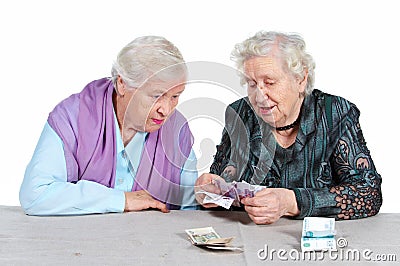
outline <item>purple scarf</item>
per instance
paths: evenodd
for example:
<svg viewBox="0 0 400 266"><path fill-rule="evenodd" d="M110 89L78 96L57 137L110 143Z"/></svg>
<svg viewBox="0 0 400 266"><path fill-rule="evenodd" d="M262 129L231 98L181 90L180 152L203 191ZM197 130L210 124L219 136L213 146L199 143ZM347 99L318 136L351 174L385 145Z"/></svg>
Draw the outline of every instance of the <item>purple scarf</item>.
<svg viewBox="0 0 400 266"><path fill-rule="evenodd" d="M49 124L63 141L66 162L68 182L75 183L80 180L87 180L96 182L109 187L114 187L116 170L116 134L112 98L114 87L110 79L104 78L89 83L81 93L72 95L58 104L50 114L48 120ZM193 145L193 138L186 120L181 113L175 111L158 131L149 133L143 151L132 191L145 189L155 198L167 204L170 209L179 209L182 199L182 189L180 185L180 173Z"/></svg>

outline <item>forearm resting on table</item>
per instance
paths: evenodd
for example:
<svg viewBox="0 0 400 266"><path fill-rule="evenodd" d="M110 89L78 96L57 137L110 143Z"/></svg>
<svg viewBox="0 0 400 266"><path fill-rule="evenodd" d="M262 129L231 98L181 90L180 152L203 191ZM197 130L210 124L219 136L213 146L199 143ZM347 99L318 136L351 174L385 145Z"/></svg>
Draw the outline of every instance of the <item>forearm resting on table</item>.
<svg viewBox="0 0 400 266"><path fill-rule="evenodd" d="M123 192L108 188L97 183L89 181L80 181L75 184L67 182L53 182L46 185L39 182L29 182L28 178L21 187L20 196L20 202L26 213L30 215L77 215L97 213L122 212L124 208L124 197Z"/></svg>

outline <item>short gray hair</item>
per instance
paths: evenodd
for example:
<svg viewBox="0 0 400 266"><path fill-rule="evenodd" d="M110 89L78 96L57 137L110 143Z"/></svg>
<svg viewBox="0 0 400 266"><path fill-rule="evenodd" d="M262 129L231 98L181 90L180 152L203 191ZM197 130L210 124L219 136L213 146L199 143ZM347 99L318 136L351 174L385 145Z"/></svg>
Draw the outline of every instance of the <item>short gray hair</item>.
<svg viewBox="0 0 400 266"><path fill-rule="evenodd" d="M286 64L288 71L296 77L302 79L304 78L304 73L308 71L308 76L307 85L305 90L305 94L308 95L313 91L314 87L315 75L314 76L315 63L311 55L305 51L305 42L301 36L297 34L289 34L271 31L259 31L255 35L236 45L232 53L231 57L235 62L241 76L244 76L244 65L245 61L253 57L260 56L266 56L276 47L280 53L279 55ZM242 83L244 83L244 77L242 77Z"/></svg>
<svg viewBox="0 0 400 266"><path fill-rule="evenodd" d="M155 74L164 69L166 69L172 66L176 66L169 70L167 74L182 77L186 74L186 68L183 57L177 47L163 37L157 36L145 36L137 38L125 46L119 53L115 62L113 63L111 71L112 78L115 88L118 75L129 87L136 88L140 87L143 83Z"/></svg>

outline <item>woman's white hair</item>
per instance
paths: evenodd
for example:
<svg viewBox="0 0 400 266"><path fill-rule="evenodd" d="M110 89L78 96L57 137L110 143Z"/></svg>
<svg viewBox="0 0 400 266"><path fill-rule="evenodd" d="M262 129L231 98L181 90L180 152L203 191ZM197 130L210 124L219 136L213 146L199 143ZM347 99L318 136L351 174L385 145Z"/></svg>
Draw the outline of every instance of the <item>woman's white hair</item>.
<svg viewBox="0 0 400 266"><path fill-rule="evenodd" d="M253 57L260 56L264 56L268 55L277 48L280 54L278 54L283 60L287 67L287 71L297 78L303 79L306 73L308 73L307 85L305 90L305 94L308 95L313 91L314 87L315 76L314 75L315 63L311 55L305 51L305 42L302 37L296 34L289 34L271 31L268 32L264 31L259 31L255 35L236 45L232 53L231 57L236 63L239 73L242 77L242 82L244 85L244 65L245 61Z"/></svg>
<svg viewBox="0 0 400 266"><path fill-rule="evenodd" d="M160 79L162 75L166 78L173 76L180 78L186 76L186 68L183 57L177 47L163 37L157 36L144 36L135 39L124 47L119 53L116 60L112 65L111 74L115 89L118 76L130 87L137 88L144 84L147 80L157 74ZM167 69L168 70L162 73L160 72Z"/></svg>

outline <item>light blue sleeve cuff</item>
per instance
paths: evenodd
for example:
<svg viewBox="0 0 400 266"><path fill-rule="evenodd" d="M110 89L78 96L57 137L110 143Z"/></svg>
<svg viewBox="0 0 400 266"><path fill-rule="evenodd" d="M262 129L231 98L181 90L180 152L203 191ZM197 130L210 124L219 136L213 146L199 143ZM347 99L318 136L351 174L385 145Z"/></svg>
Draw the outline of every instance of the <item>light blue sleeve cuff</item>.
<svg viewBox="0 0 400 266"><path fill-rule="evenodd" d="M122 191L114 189L112 189L112 194L111 192L109 196L110 200L110 205L109 203L110 208L109 212L124 212L125 206L125 193Z"/></svg>

